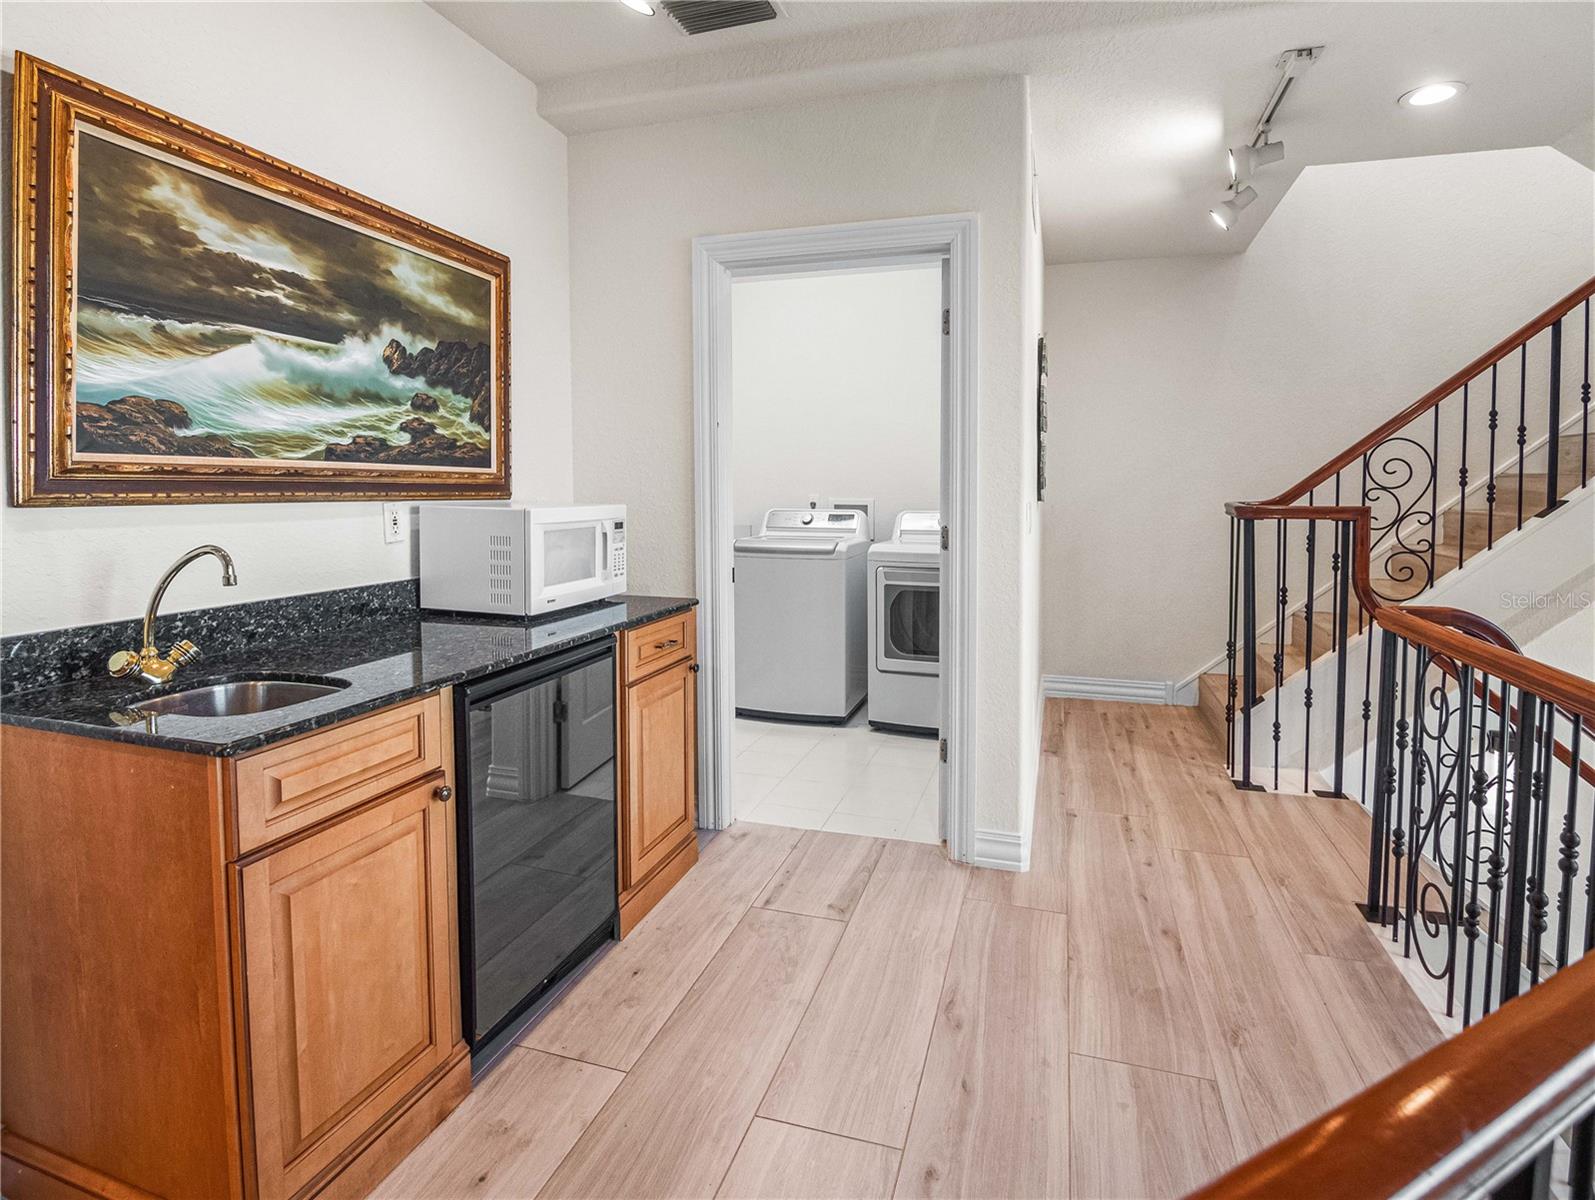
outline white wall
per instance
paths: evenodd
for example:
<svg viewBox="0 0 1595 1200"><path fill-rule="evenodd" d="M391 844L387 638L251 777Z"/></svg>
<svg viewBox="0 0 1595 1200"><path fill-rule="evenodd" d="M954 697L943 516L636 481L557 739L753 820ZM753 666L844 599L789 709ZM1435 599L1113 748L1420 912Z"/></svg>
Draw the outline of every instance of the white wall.
<svg viewBox="0 0 1595 1200"><path fill-rule="evenodd" d="M766 509L805 506L814 494L824 506L837 497L874 497L878 540L888 538L895 515L905 509L939 509L942 271L937 263L905 269L737 281L732 287L732 447L734 523L757 527Z"/></svg>
<svg viewBox="0 0 1595 1200"><path fill-rule="evenodd" d="M1026 510L1022 430L1026 425L1021 269L1027 208L1025 81L1007 78L812 102L573 137L570 141L572 329L576 493L583 501L624 501L632 523L629 568L634 587L686 593L694 589L691 240L694 236L938 213L973 212L979 214L979 602L976 659L976 827L1017 833L1031 767L1021 764L1021 746L1034 739L1035 693L1028 685L1022 605Z"/></svg>
<svg viewBox="0 0 1595 1200"><path fill-rule="evenodd" d="M1303 173L1246 253L1235 257L1120 261L1049 267L1045 276L1051 369L1050 509L1045 551L1043 668L1050 674L1178 682L1223 652L1227 558L1224 501L1273 496L1392 415L1594 273L1595 175L1548 147L1310 168Z"/></svg>
<svg viewBox="0 0 1595 1200"><path fill-rule="evenodd" d="M429 8L418 4L4 4L0 39L7 66L19 48L202 124L511 256L512 472L517 500L564 503L571 494L569 320L565 137L537 117L535 87ZM194 543L217 541L237 560L239 587L222 594L212 571L190 571L173 586L166 606L176 609L402 578L413 574L410 546L382 542L379 503L335 503L0 510L0 632L10 633L138 615L161 568Z"/></svg>

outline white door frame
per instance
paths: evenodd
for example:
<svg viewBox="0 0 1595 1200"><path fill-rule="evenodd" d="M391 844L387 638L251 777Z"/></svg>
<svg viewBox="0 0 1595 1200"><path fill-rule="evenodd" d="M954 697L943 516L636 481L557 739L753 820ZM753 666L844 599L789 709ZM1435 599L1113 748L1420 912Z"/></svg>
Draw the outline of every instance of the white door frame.
<svg viewBox="0 0 1595 1200"><path fill-rule="evenodd" d="M968 862L973 854L976 542L978 286L978 218L973 214L954 214L695 238L693 244L695 484L695 546L700 673L699 682L699 824L720 830L731 823L734 691L732 564L734 535L731 502L731 291L733 279L889 265L931 259L944 260L949 294L949 372L941 403L943 456L949 483L940 500L949 539L944 595L942 669L950 700L942 714L947 750L942 805L949 857Z"/></svg>

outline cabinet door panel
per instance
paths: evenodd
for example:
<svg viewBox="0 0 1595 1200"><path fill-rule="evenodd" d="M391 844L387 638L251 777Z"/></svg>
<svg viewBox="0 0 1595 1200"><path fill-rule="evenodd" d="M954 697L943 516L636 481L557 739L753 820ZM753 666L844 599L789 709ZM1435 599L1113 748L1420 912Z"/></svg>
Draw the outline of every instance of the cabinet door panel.
<svg viewBox="0 0 1595 1200"><path fill-rule="evenodd" d="M292 1195L350 1146L447 1057L459 1034L453 1026L453 970L449 921L448 825L453 805L434 799L441 774L240 869L250 1080L261 1196L266 1200Z"/></svg>
<svg viewBox="0 0 1595 1200"><path fill-rule="evenodd" d="M692 834L695 823L696 779L696 734L695 679L690 662L682 662L626 689L626 819L624 833L625 889L636 887Z"/></svg>

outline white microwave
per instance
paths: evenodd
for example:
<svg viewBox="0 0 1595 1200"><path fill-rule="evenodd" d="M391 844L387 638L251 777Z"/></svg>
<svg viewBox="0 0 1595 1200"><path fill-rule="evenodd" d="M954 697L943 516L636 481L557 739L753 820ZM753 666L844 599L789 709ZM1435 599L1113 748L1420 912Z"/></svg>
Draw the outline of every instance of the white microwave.
<svg viewBox="0 0 1595 1200"><path fill-rule="evenodd" d="M626 509L621 505L552 508L440 504L420 506L420 601L423 608L527 616L588 603L626 591Z"/></svg>

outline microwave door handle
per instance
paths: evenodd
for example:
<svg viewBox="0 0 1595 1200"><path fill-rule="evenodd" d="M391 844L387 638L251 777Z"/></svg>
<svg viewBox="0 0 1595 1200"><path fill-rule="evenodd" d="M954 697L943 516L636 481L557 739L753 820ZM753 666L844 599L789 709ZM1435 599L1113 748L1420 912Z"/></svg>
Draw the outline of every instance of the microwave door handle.
<svg viewBox="0 0 1595 1200"><path fill-rule="evenodd" d="M598 575L600 579L609 579L611 572L611 529L607 523L601 523L599 528L602 547L600 558L600 568Z"/></svg>

